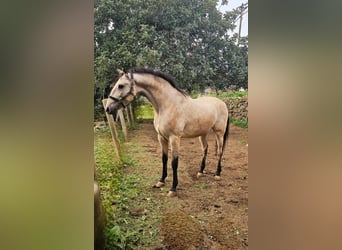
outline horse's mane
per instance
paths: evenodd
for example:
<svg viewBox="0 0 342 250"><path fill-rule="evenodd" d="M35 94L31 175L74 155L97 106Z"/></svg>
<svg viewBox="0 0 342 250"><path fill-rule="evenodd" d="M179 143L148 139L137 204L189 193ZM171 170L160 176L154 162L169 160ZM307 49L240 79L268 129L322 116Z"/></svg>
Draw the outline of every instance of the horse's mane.
<svg viewBox="0 0 342 250"><path fill-rule="evenodd" d="M151 74L155 76L159 77L165 80L174 88L181 93L186 96L188 96L188 95L185 91L178 87L175 81L172 76L163 72L159 71L149 68L139 67L135 67L130 70L130 72L135 73L144 73Z"/></svg>

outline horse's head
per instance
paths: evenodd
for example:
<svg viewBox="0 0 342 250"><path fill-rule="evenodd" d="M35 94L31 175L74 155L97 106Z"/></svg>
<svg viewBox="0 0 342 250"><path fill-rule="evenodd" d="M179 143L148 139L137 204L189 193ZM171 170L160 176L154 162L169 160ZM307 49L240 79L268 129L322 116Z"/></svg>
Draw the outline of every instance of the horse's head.
<svg viewBox="0 0 342 250"><path fill-rule="evenodd" d="M117 111L118 110L125 107L133 101L136 94L135 86L135 82L133 78L133 74L130 74L130 75L126 73L121 70L117 70L119 74L119 79L114 84L114 82L110 85L112 88L105 109L107 113L115 115Z"/></svg>

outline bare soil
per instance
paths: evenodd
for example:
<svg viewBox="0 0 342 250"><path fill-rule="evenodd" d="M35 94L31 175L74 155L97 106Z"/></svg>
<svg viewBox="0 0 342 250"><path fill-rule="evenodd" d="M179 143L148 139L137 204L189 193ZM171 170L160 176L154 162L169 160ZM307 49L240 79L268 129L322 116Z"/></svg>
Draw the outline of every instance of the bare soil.
<svg viewBox="0 0 342 250"><path fill-rule="evenodd" d="M160 179L162 169L161 156L161 149L157 139L157 135L151 122L143 122L138 130L133 130L129 135L129 142L141 145L144 152L136 156L144 167L128 170L134 171L148 181L147 191L160 205L161 218L160 223L160 235L151 249L248 249L248 143L248 130L237 127L231 124L230 133L223 157L222 166L222 180L218 181L214 180L214 175L218 158L214 155L215 149L215 143L214 134L210 134L206 169L206 173L203 177L197 178L197 173L201 162L202 152L198 138L182 139L179 158L178 175L179 182L178 186L177 197L165 197L171 186L172 180L172 170L170 166L170 157L168 164L168 176L166 180L166 186L160 189L151 187Z"/></svg>

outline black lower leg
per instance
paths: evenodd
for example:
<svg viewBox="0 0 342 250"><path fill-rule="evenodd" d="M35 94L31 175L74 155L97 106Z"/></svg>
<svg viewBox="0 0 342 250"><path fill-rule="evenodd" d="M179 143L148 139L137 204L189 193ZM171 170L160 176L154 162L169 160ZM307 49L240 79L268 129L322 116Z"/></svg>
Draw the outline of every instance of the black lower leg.
<svg viewBox="0 0 342 250"><path fill-rule="evenodd" d="M160 182L163 182L164 184L165 180L166 176L167 178L167 167L168 155L164 153L162 155L162 161L163 167L162 172L162 176L160 180Z"/></svg>
<svg viewBox="0 0 342 250"><path fill-rule="evenodd" d="M204 152L200 168L200 171L198 172L203 173L204 169L205 169L206 159L208 148L208 146L207 146L204 151Z"/></svg>
<svg viewBox="0 0 342 250"><path fill-rule="evenodd" d="M171 190L172 191L176 192L176 188L178 184L177 167L178 169L178 157L176 157L172 159L172 163L173 175L173 182Z"/></svg>
<svg viewBox="0 0 342 250"><path fill-rule="evenodd" d="M217 167L216 174L214 175L219 176L220 176L221 172L221 167L222 153L219 158L218 164Z"/></svg>

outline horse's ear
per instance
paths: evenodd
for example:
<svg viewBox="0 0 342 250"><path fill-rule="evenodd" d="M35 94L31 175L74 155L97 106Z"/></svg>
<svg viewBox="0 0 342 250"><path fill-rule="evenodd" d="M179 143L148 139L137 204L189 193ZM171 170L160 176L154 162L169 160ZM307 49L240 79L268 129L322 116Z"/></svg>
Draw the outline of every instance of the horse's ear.
<svg viewBox="0 0 342 250"><path fill-rule="evenodd" d="M119 77L120 77L126 73L121 69L117 69L117 71L119 75Z"/></svg>

